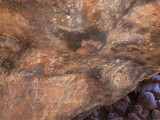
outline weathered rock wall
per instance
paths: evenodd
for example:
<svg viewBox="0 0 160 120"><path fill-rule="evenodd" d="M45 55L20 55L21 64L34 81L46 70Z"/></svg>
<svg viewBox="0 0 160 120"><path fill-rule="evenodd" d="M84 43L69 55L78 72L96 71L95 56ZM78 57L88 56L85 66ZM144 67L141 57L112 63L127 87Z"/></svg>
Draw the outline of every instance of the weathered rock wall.
<svg viewBox="0 0 160 120"><path fill-rule="evenodd" d="M69 120L73 119L77 120L86 116L94 109L103 105L109 105L115 102L136 88L138 82L159 72L160 64L160 36L160 1L138 0L66 0L62 1L54 0L17 0L13 1L9 0L0 0L0 62L1 66L0 95L0 115L2 120Z"/></svg>

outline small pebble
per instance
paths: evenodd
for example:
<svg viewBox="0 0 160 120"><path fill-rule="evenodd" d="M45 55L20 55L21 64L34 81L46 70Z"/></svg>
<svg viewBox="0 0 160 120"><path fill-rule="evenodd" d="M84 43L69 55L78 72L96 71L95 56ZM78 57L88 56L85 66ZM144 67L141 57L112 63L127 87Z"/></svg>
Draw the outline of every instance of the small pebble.
<svg viewBox="0 0 160 120"><path fill-rule="evenodd" d="M133 108L133 113L135 113L137 115L141 115L143 111L143 108L141 106L137 105L136 104Z"/></svg>
<svg viewBox="0 0 160 120"><path fill-rule="evenodd" d="M134 113L129 113L128 116L128 120L142 120Z"/></svg>
<svg viewBox="0 0 160 120"><path fill-rule="evenodd" d="M117 117L117 118L110 119L110 120L127 120L126 118L123 117ZM109 119L108 119L109 120Z"/></svg>
<svg viewBox="0 0 160 120"><path fill-rule="evenodd" d="M130 96L127 96L123 98L122 97L121 101L131 103L131 101L129 97Z"/></svg>
<svg viewBox="0 0 160 120"><path fill-rule="evenodd" d="M120 117L117 113L113 112L115 113L111 113L111 111L108 115L107 119L110 120L115 118Z"/></svg>
<svg viewBox="0 0 160 120"><path fill-rule="evenodd" d="M151 115L153 120L154 119L160 119L160 111L155 109L153 109Z"/></svg>
<svg viewBox="0 0 160 120"><path fill-rule="evenodd" d="M157 106L154 95L150 92L142 92L141 94L140 92L140 96L139 94L137 101L138 101L138 105L139 104L143 107L149 110L155 109Z"/></svg>
<svg viewBox="0 0 160 120"><path fill-rule="evenodd" d="M149 117L150 115L150 111L146 109L144 109L142 114L145 119Z"/></svg>
<svg viewBox="0 0 160 120"><path fill-rule="evenodd" d="M127 109L129 105L127 102L119 101L113 105L116 112L123 116L127 114Z"/></svg>

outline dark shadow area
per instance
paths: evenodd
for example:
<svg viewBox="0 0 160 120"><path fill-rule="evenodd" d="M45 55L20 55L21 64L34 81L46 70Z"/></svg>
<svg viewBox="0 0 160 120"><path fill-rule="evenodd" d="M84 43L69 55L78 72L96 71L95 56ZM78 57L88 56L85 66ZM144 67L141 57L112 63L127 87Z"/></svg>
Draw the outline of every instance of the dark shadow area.
<svg viewBox="0 0 160 120"><path fill-rule="evenodd" d="M55 34L63 40L67 42L68 46L68 48L69 48L74 51L80 47L81 47L81 44L82 40L90 40L99 41L103 43L103 45L106 44L106 32L102 31L101 31L96 27L89 27L91 28L87 28L84 32L70 32L62 30L58 30ZM58 36L60 34L63 36Z"/></svg>

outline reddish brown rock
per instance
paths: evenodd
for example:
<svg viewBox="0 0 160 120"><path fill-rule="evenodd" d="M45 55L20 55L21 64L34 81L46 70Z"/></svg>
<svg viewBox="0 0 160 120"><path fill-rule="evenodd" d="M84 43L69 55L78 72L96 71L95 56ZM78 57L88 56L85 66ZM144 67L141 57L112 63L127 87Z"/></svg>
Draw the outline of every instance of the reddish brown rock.
<svg viewBox="0 0 160 120"><path fill-rule="evenodd" d="M77 55L78 54L82 54L85 55L92 54L95 50L95 48L91 46L87 46L85 47L81 47L76 50Z"/></svg>
<svg viewBox="0 0 160 120"><path fill-rule="evenodd" d="M137 0L62 0L0 0L0 70L0 98L0 116L2 120L38 120L42 119L51 120L75 120L82 119L89 115L95 109L103 105L109 105L114 103L135 89L139 82L154 75L159 72L160 64L159 65L160 55L160 42L159 37L160 29L160 15L159 0L152 1L146 0L141 1ZM77 54L76 50L83 47L81 44L83 40L88 40L89 45L95 46L96 50L91 54ZM91 39L98 42L90 41ZM98 45L102 42L102 46Z"/></svg>

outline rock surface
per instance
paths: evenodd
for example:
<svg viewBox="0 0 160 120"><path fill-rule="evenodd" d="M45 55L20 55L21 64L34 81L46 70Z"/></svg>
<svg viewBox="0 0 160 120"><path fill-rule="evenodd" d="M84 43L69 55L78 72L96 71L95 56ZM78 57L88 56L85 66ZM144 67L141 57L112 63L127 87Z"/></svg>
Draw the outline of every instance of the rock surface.
<svg viewBox="0 0 160 120"><path fill-rule="evenodd" d="M157 107L156 101L154 95L150 92L142 92L138 97L138 99L137 100L140 105L141 105L145 108L151 110Z"/></svg>
<svg viewBox="0 0 160 120"><path fill-rule="evenodd" d="M160 111L155 109L153 110L152 111L151 116L152 114L152 119L160 119Z"/></svg>
<svg viewBox="0 0 160 120"><path fill-rule="evenodd" d="M144 109L142 114L145 119L147 119L150 115L150 111L146 109Z"/></svg>
<svg viewBox="0 0 160 120"><path fill-rule="evenodd" d="M5 120L72 120L76 120L83 119L95 109L103 105L109 105L114 103L136 88L139 82L154 75L160 71L160 40L159 36L160 32L160 4L159 0L84 0L9 0L0 0L0 87L0 119ZM95 48L88 52L82 52L83 54L78 54L76 51L84 45L87 39L87 46L91 46Z"/></svg>
<svg viewBox="0 0 160 120"><path fill-rule="evenodd" d="M127 113L127 109L129 105L127 102L119 101L113 105L116 112L120 114L121 115L126 115Z"/></svg>
<svg viewBox="0 0 160 120"><path fill-rule="evenodd" d="M160 84L160 81L155 79L152 82L152 78L149 79L145 81L142 81L139 86L136 90L128 94L128 95L121 99L117 102L111 105L106 107L106 105L103 110L104 111L100 110L102 111L98 110L103 108L103 107L96 110L99 113L97 117L98 119L96 120L110 120L115 119L115 120L119 119L134 120L158 120L160 116L160 107L158 106L155 107L151 109L152 103L153 100L157 101L155 102L159 101L159 99L155 99L154 95L151 93L146 91L142 91L144 90L143 88L145 88L149 87L150 89L150 85L152 85L156 83ZM139 97L144 95L145 93L145 97L141 97L140 101L132 100L139 98ZM134 92L141 89L140 87L142 87L142 88L141 94ZM149 100L147 97L149 96L152 95L152 100ZM139 104L139 102L143 103L144 104ZM146 84L147 81L150 84ZM83 119L86 120L91 120L89 119ZM90 116L86 117L89 118L90 118ZM105 113L106 116L104 116ZM125 117L129 116L128 117L128 118ZM157 88L159 89L158 86ZM135 96L134 98L132 97ZM126 114L121 114L124 113ZM103 117L100 116L102 116L103 114ZM127 101L126 99L127 97ZM113 107L114 105L114 109ZM140 105L137 105L138 104Z"/></svg>
<svg viewBox="0 0 160 120"><path fill-rule="evenodd" d="M131 120L141 120L137 115L133 113L129 113L128 115L128 119Z"/></svg>
<svg viewBox="0 0 160 120"><path fill-rule="evenodd" d="M133 113L135 113L137 115L141 115L143 112L143 108L142 107L138 105L134 105L133 109Z"/></svg>

